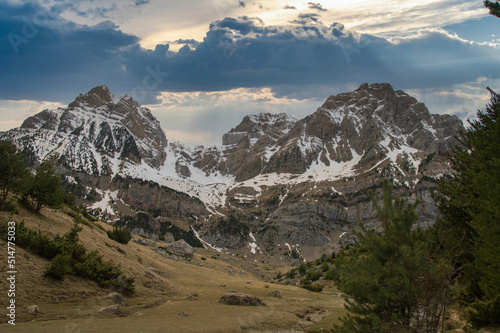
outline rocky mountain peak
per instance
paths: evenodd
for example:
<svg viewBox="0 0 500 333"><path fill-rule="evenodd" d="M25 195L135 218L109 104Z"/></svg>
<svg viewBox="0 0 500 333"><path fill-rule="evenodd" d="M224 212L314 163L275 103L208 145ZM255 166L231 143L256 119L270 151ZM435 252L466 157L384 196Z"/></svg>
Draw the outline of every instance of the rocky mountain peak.
<svg viewBox="0 0 500 333"><path fill-rule="evenodd" d="M238 143L242 138L246 137L249 139L258 139L264 136L268 136L273 139L276 139L289 131L295 124L298 120L285 113L274 114L268 113L261 113L256 115L248 115L243 118L242 122L223 136L222 140L224 145L229 145Z"/></svg>
<svg viewBox="0 0 500 333"><path fill-rule="evenodd" d="M461 120L457 116L431 115L425 105L402 91L395 91L391 85L386 83L369 84L364 82L356 91L330 96L316 112L297 122L289 132L278 140L280 148L270 159L265 172L280 172L303 173L313 164L328 166L334 163L341 163L357 159L357 168L372 167L390 155L394 157L412 151L441 152L456 144L454 137L463 128Z"/></svg>
<svg viewBox="0 0 500 333"><path fill-rule="evenodd" d="M40 146L33 149L37 151L36 160L43 160L48 158L57 159L68 168L92 174L112 174L117 172L120 161L127 161L132 163L139 164L143 161L153 168L158 168L164 163L166 156L165 148L168 143L159 122L148 109L142 107L128 95L118 98L113 95L106 86L102 85L94 88L85 94L81 94L66 108L60 108L56 110L46 110L26 119L21 127L23 131L19 132L18 140L25 140L26 144Z"/></svg>
<svg viewBox="0 0 500 333"><path fill-rule="evenodd" d="M442 152L456 143L454 136L463 130L462 122L456 116L431 114L423 103L386 83L363 84L357 90L331 96L314 112L299 120L284 113L277 114L263 113L244 117L241 122L222 137L223 145L212 147L192 147L179 143L169 144L158 121L148 109L141 106L129 96L115 98L104 85L79 96L66 108L43 111L27 119L23 126L0 134L0 139L12 141L36 162L51 159L79 196L99 207L109 207L118 200L144 211L160 211L166 216L200 222L195 229L206 242L225 248L238 244L244 249L245 235L226 235L216 230L220 215L237 216L248 225L253 244L274 249L276 244L299 244L311 247L311 251L343 241L343 235L360 221L374 223L374 215L365 192L367 188L377 188L384 178L390 178L401 195L421 199L421 213L432 219L436 213L429 193L439 178L452 172ZM204 204L210 213L203 220Z"/></svg>
<svg viewBox="0 0 500 333"><path fill-rule="evenodd" d="M108 87L104 85L99 86L95 87L85 94L80 94L73 102L68 105L68 108L82 107L97 108L105 105L113 101L115 97L110 91Z"/></svg>

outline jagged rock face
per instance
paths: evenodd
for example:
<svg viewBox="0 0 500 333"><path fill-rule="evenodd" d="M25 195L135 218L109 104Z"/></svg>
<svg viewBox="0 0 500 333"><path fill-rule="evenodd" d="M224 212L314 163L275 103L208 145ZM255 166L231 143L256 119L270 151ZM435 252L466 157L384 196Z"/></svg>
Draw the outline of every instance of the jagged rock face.
<svg viewBox="0 0 500 333"><path fill-rule="evenodd" d="M443 115L431 115L425 105L401 91L394 91L390 84L363 84L356 91L332 96L314 113L299 121L295 125L287 134L278 139L279 150L271 157L263 172L268 173L278 172L303 173L316 161L328 166L333 162L345 162L359 156L358 169L371 167L385 158L393 151L408 152L422 151L427 152L443 152L457 143L453 136L459 134L463 128L461 120L455 116Z"/></svg>
<svg viewBox="0 0 500 333"><path fill-rule="evenodd" d="M227 133L223 135L222 141L223 145L229 145L236 144L244 137L255 140L260 138L263 136L268 136L274 139L276 139L287 133L297 121L296 119L285 113L276 114L262 113L257 115L245 116L241 123Z"/></svg>
<svg viewBox="0 0 500 333"><path fill-rule="evenodd" d="M131 206L144 211L157 211L161 216L180 217L184 217L192 215L198 216L203 215L206 211L204 204L200 200L191 197L183 193L175 191L169 188L160 186L156 183L127 178L118 177L112 179L109 189L112 191L117 191L117 197L123 202Z"/></svg>
<svg viewBox="0 0 500 333"><path fill-rule="evenodd" d="M147 167L158 170L163 166L166 159L168 142L158 121L147 108L143 108L129 96L115 97L106 86L99 86L79 96L64 109L46 110L26 119L21 127L1 134L0 138L12 140L22 150L28 154L35 164L45 160L51 160L56 166L59 172L67 177L65 181L66 186L74 192L80 202L91 204L106 199L106 193L116 193L113 198L133 207L147 211L157 211L168 216L181 216L202 215L205 211L205 205L198 200L165 188L122 177L127 169L133 176L137 169ZM179 165L178 172L189 176L189 170L185 170Z"/></svg>
<svg viewBox="0 0 500 333"><path fill-rule="evenodd" d="M234 249L257 248L272 250L278 246L280 253L293 251L282 244L297 244L313 249L306 256L313 258L316 250L330 251L351 238L342 235L360 222L377 227L376 215L366 192L368 188L375 189L380 197L380 185L385 177L391 179L399 196L412 200L419 199L418 213L422 224L432 223L437 213L430 194L436 186L436 180L453 172L442 153L457 143L453 136L464 130L461 121L455 116L430 114L426 106L402 91L396 91L388 84L362 84L357 90L329 97L317 111L300 120L284 114L262 114L244 117L242 122L222 136L222 146L207 147L199 146L193 147L178 142L168 143L159 123L149 111L127 96L115 98L104 85L77 97L66 109L45 110L25 120L21 127L0 134L0 139L10 139L36 162L52 158L76 195L99 207L108 202L119 201L134 208L197 224L197 232L209 244ZM239 232L230 232L219 226L221 216L237 216L241 223Z"/></svg>
<svg viewBox="0 0 500 333"><path fill-rule="evenodd" d="M235 176L236 181L249 179L261 173L264 168L267 161L267 156L276 144L277 140L289 132L297 121L296 119L284 113L277 114L261 113L261 114L250 116L245 116L241 123L223 136L222 141L225 147L226 171L227 173Z"/></svg>
<svg viewBox="0 0 500 333"><path fill-rule="evenodd" d="M158 122L148 109L142 107L128 95L118 99L114 97L106 86L100 86L90 90L87 94L78 96L66 109L46 110L25 120L19 129L11 131L10 136L27 150L32 151L37 158L36 162L46 159L56 160L68 168L96 175L116 173L118 165L116 158L138 164L143 161L152 167L159 168L163 163L166 156L165 149L167 142L165 135Z"/></svg>
<svg viewBox="0 0 500 333"><path fill-rule="evenodd" d="M223 136L224 163L218 163L219 171L223 174L233 175L236 181L244 181L260 174L279 173L303 174L314 164L329 167L334 164L356 160L356 168L361 172L390 157L396 162L399 155L404 156L421 153L442 153L457 143L454 137L463 129L462 121L455 116L445 115L431 115L425 105L402 91L394 91L390 84L368 84L364 83L354 92L344 93L329 97L317 111L301 120L297 120L285 114L262 114L244 117L241 123ZM197 166L202 168L204 159L198 159Z"/></svg>

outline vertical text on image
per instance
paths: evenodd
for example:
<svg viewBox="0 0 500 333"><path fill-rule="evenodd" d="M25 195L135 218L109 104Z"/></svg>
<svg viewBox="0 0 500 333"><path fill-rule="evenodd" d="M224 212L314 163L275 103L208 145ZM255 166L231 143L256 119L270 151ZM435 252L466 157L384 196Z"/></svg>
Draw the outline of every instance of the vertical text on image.
<svg viewBox="0 0 500 333"><path fill-rule="evenodd" d="M12 221L8 222L7 235L7 274L8 288L7 295L9 299L7 310L7 315L9 318L8 323L15 326L16 312L16 302L15 298L16 286L16 277L17 273L16 266L16 248L15 244L16 238L16 223Z"/></svg>

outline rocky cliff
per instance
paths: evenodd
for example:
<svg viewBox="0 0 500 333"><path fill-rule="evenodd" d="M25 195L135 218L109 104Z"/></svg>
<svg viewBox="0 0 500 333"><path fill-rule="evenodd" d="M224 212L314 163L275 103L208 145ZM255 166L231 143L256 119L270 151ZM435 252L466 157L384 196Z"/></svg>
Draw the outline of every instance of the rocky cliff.
<svg viewBox="0 0 500 333"><path fill-rule="evenodd" d="M300 120L285 114L262 114L245 116L242 122L222 136L222 146L194 147L178 142L169 143L159 123L148 109L142 107L129 96L115 97L106 86L99 86L78 97L64 109L45 110L27 119L21 127L0 134L0 138L10 140L28 154L34 163L51 159L65 177L65 184L82 200L95 209L112 212L122 209L151 212L155 215L182 220L194 228L206 243L257 255L261 252L269 254L286 253L296 259L301 256L312 257L345 244L349 238L348 232L360 222L377 227L376 216L366 192L369 188L378 194L384 177L391 180L398 195L421 202L418 211L423 226L433 222L437 214L430 194L439 178L452 173L443 153L457 143L454 137L463 129L462 123L456 116L431 114L424 104L388 84L364 84L356 90L329 97L315 112Z"/></svg>

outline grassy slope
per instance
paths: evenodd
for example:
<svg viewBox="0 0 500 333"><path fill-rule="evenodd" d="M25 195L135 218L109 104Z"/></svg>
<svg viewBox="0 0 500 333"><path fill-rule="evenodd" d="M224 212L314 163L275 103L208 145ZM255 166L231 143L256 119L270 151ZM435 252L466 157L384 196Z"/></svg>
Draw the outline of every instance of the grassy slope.
<svg viewBox="0 0 500 333"><path fill-rule="evenodd" d="M16 286L17 323L15 327L5 324L6 318L3 310L0 331L19 332L117 332L232 332L241 330L292 329L303 331L301 327L317 321L311 328L318 330L329 328L339 315L344 314L343 300L326 292L317 294L295 287L268 283L259 278L260 274L253 274L248 269L250 262L225 254L216 259L211 258L215 252L199 249L190 262L168 260L156 253L150 248L131 241L128 245L119 244L108 238L104 231L84 225L79 235L81 241L89 251L96 249L108 260L120 265L125 274L136 276L136 294L126 299L127 306L122 308L119 315L97 314L99 308L115 304L105 298L109 291L98 287L96 283L74 276L68 276L61 282L43 277L43 271L48 261L21 248L16 248L16 267L18 271ZM30 228L54 235L66 233L73 224L73 219L65 213L68 209L57 210L43 209L40 216L18 206L19 214L0 212L0 220L22 222ZM242 307L225 305L218 303L219 298L230 289L258 296L266 303L267 307ZM7 252L6 240L0 240L0 261L5 268ZM31 304L38 305L42 313L30 316L25 308ZM279 289L284 297L280 299L266 296L271 290ZM157 269L161 275L154 277L146 273L149 267ZM0 278L0 290L7 290L6 278ZM4 310L8 300L3 291L0 303ZM117 244L125 250L126 256L116 250ZM269 268L256 266L253 272ZM98 222L104 229L111 229L108 225Z"/></svg>

